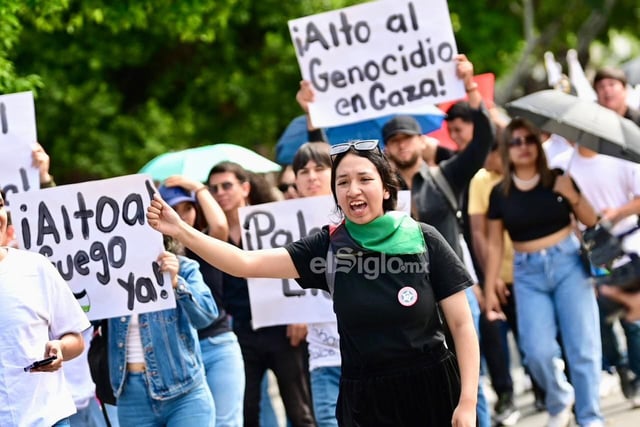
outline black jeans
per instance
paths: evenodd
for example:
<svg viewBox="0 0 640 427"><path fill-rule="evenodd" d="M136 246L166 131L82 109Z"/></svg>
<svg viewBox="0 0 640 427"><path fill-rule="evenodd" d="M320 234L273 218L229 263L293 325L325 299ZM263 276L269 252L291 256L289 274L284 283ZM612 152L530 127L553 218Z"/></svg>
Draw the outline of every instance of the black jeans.
<svg viewBox="0 0 640 427"><path fill-rule="evenodd" d="M238 337L244 360L246 381L244 403L244 427L259 427L259 419L261 387L261 382L267 369L272 370L277 379L278 385L288 418L294 427L316 427L313 415L309 383L308 360L306 345L292 347L286 334L286 326L276 326L252 330L249 323L234 321L234 331Z"/></svg>

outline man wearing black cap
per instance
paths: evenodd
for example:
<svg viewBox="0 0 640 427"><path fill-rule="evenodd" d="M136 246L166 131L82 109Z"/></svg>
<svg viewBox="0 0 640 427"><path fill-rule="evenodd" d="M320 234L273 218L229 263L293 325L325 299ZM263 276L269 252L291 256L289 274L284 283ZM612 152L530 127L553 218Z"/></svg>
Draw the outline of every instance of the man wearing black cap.
<svg viewBox="0 0 640 427"><path fill-rule="evenodd" d="M413 216L418 220L432 225L437 228L458 255L462 258L462 251L458 238L460 231L456 213L457 207L452 206L450 199L460 200L461 195L476 172L482 167L494 138L493 128L485 108L481 107L482 99L473 78L473 67L469 61L463 61L459 67L459 73L467 89L474 122L474 134L472 142L460 153L438 164L439 171L446 181L454 197L447 197L445 190L434 178L434 172L422 158L422 152L425 146L425 138L417 121L412 116L397 116L384 125L382 132L386 153L398 170L399 174L412 194L412 206Z"/></svg>

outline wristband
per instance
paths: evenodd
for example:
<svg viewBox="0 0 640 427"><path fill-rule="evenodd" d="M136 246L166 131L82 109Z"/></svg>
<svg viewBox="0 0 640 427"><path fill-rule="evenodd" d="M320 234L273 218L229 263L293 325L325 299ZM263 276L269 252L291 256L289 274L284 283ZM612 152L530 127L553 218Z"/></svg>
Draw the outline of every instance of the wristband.
<svg viewBox="0 0 640 427"><path fill-rule="evenodd" d="M208 190L208 187L207 186L203 186L199 188L194 192L194 195L196 195L203 190Z"/></svg>

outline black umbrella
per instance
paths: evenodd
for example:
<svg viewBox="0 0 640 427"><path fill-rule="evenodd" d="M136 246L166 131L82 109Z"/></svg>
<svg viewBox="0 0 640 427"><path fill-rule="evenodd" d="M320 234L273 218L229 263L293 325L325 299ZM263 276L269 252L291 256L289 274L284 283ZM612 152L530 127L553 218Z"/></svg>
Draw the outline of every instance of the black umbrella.
<svg viewBox="0 0 640 427"><path fill-rule="evenodd" d="M629 84L634 86L640 83L640 57L624 63L621 67L625 73Z"/></svg>
<svg viewBox="0 0 640 427"><path fill-rule="evenodd" d="M640 128L631 121L624 118L615 112L594 102L582 99L557 90L546 90L536 92L515 100L506 105L506 109L512 117L519 116L529 120L541 129L564 137L596 152L640 163Z"/></svg>

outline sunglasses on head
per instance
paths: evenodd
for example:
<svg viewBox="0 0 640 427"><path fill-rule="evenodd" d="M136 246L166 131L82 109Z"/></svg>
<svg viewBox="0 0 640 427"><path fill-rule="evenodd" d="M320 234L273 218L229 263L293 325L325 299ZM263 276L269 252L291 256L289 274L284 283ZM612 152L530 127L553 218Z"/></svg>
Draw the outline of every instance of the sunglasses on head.
<svg viewBox="0 0 640 427"><path fill-rule="evenodd" d="M233 186L234 184L231 182L226 181L219 184L211 185L209 185L209 189L212 194L217 194L220 190L226 191L230 190Z"/></svg>
<svg viewBox="0 0 640 427"><path fill-rule="evenodd" d="M525 145L535 145L539 142L536 136L532 134L522 137L513 138L509 143L509 147L514 147L518 146L519 147Z"/></svg>
<svg viewBox="0 0 640 427"><path fill-rule="evenodd" d="M293 188L295 190L297 190L296 184L294 183L281 183L276 187L283 193L287 192L290 188Z"/></svg>
<svg viewBox="0 0 640 427"><path fill-rule="evenodd" d="M330 147L330 153L329 153L332 158L337 155L344 153L348 151L352 148L358 151L371 151L377 148L379 149L378 140L356 140L334 145Z"/></svg>

